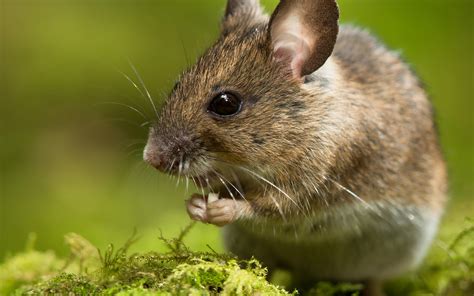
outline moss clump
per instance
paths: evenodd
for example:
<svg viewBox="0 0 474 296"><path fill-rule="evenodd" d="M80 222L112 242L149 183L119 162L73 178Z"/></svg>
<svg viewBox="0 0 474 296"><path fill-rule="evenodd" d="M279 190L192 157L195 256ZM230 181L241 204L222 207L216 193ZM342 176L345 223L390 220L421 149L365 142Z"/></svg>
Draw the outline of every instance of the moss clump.
<svg viewBox="0 0 474 296"><path fill-rule="evenodd" d="M57 271L64 266L64 260L59 259L52 251L42 252L34 250L33 247L35 239L36 239L34 235L30 235L25 251L8 258L4 264L0 266L0 295L7 295L17 288L23 285L42 280L47 279L57 273Z"/></svg>
<svg viewBox="0 0 474 296"><path fill-rule="evenodd" d="M92 281L87 277L70 273L61 273L48 280L39 282L33 286L25 286L15 291L15 295L88 295L95 294L100 291L100 288Z"/></svg>
<svg viewBox="0 0 474 296"><path fill-rule="evenodd" d="M141 254L128 254L129 247L137 240L135 234L121 248L115 249L112 244L102 253L90 244L87 240L76 234L67 234L66 239L71 251L71 256L66 260L58 260L52 252L42 252L32 251L10 258L0 269L0 275L5 275L12 270L16 270L19 275L10 279L8 285L2 284L0 294L27 295L127 295L227 295L254 294L259 293L277 295L290 295L285 290L266 281L266 271L256 260L240 261L229 255L213 252L192 252L183 244L182 239L190 227L188 227L175 239L159 238L169 247L169 252L164 253L152 252ZM48 259L56 264L45 264L41 270L34 263L39 260L32 260L31 254L35 254L43 259L37 265L43 264ZM21 260L30 263L22 268ZM34 271L34 276L27 275Z"/></svg>
<svg viewBox="0 0 474 296"><path fill-rule="evenodd" d="M216 253L212 249L208 252L192 252L182 242L184 235L190 230L189 226L175 239L160 238L170 251L164 253L152 252L141 254L129 254L129 248L137 240L135 235L120 248L116 249L111 245L103 252L98 251L92 244L77 234L70 234L65 237L71 251L70 257L64 260L57 258L53 252L39 252L30 247L24 252L8 259L0 268L0 295L186 295L294 295L298 292L291 293L266 281L267 271L255 260L243 261L229 255ZM387 288L387 295L474 295L474 224L472 220L468 226L448 245L442 245L442 251L432 253L428 261L416 274L389 284ZM310 295L359 295L363 285L353 284L333 284L322 281L305 294Z"/></svg>

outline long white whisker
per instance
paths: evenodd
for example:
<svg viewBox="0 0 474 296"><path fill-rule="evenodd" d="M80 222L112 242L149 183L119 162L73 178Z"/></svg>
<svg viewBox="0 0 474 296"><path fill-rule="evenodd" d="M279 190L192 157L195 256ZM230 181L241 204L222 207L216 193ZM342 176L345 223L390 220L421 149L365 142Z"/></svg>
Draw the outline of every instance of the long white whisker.
<svg viewBox="0 0 474 296"><path fill-rule="evenodd" d="M234 166L243 170L249 173L254 177L257 177L258 179L275 188L280 192L282 193L294 203L300 209L301 209L299 205L292 199L281 189L277 186L264 178L258 174L244 167L235 165L237 166ZM270 199L271 199L277 208L284 222L288 222L285 216L281 206L271 194L269 194ZM224 161L215 158L212 159L223 164L230 166L230 164ZM265 191L265 186L264 189Z"/></svg>
<svg viewBox="0 0 474 296"><path fill-rule="evenodd" d="M129 59L129 64L134 72L136 76L146 93L147 97L149 100L154 110L157 117L159 117L157 109L153 100L143 80L139 74L137 70L130 60Z"/></svg>
<svg viewBox="0 0 474 296"><path fill-rule="evenodd" d="M274 197L271 194L269 195L273 202L277 208L284 222L287 222L286 218L283 211L282 210L281 206L279 204Z"/></svg>
<svg viewBox="0 0 474 296"><path fill-rule="evenodd" d="M323 194L322 194L316 185L312 182L310 182L315 191L318 196L322 196L321 197L323 200L327 208L328 206L329 208L329 202L328 204L327 197Z"/></svg>
<svg viewBox="0 0 474 296"><path fill-rule="evenodd" d="M193 184L194 182L195 187L197 187L201 189L202 194L203 198L205 195L204 191L202 187L202 185L200 179L199 180L199 186L197 183L195 178L192 178Z"/></svg>
<svg viewBox="0 0 474 296"><path fill-rule="evenodd" d="M262 176L258 174L253 171L246 168L242 166L237 166L237 167L246 171L251 174L270 185L271 186L276 189L286 197L301 210L301 208L299 204L293 199L284 191L279 187Z"/></svg>
<svg viewBox="0 0 474 296"><path fill-rule="evenodd" d="M170 173L173 166L176 160L176 156L175 159L174 157L170 165L169 166L166 170L169 174Z"/></svg>
<svg viewBox="0 0 474 296"><path fill-rule="evenodd" d="M101 102L99 103L94 104L97 105L113 105L122 106L134 111L140 115L145 119L149 119L144 115L145 114L136 108L127 104L116 102Z"/></svg>
<svg viewBox="0 0 474 296"><path fill-rule="evenodd" d="M221 177L218 177L218 178L224 186L230 195L231 197L234 201L235 203L236 201L236 200L233 194L226 184Z"/></svg>
<svg viewBox="0 0 474 296"><path fill-rule="evenodd" d="M230 168L230 171L234 180L234 183L235 181L237 187L239 188L242 193L244 192L242 191L244 191L240 181L237 175L234 171L233 168ZM244 199L246 198L241 194Z"/></svg>
<svg viewBox="0 0 474 296"><path fill-rule="evenodd" d="M370 207L370 205L364 200L356 194L338 182L332 179L328 179L331 181L338 187L342 190L348 193L352 196L357 200L364 204L365 206Z"/></svg>
<svg viewBox="0 0 474 296"><path fill-rule="evenodd" d="M117 70L117 71L125 77L134 87L146 100L146 97L144 93L143 92L133 80L126 74L121 71Z"/></svg>
<svg viewBox="0 0 474 296"><path fill-rule="evenodd" d="M248 202L242 192L237 188L227 179L221 174L214 170L212 170L217 176L218 174L219 179L221 179L221 178L225 181L233 188L234 188L241 197ZM222 180L221 181L222 183Z"/></svg>
<svg viewBox="0 0 474 296"><path fill-rule="evenodd" d="M209 181L209 178L207 174L206 173L205 180L207 185L211 192L214 192L214 190Z"/></svg>
<svg viewBox="0 0 474 296"><path fill-rule="evenodd" d="M181 178L182 171L183 165L183 155L181 155L180 160L178 166L178 176L177 180L176 187L179 185Z"/></svg>

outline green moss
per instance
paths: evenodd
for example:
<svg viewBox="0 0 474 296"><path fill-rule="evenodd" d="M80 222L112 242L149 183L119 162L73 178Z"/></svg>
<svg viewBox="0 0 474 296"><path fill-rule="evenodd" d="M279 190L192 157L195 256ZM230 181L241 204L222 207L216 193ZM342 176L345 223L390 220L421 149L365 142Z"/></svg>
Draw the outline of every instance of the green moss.
<svg viewBox="0 0 474 296"><path fill-rule="evenodd" d="M60 274L47 281L41 281L35 285L31 286L26 286L21 288L17 290L15 294L20 295L89 295L94 294L100 291L100 288L92 281L87 277L74 274L66 273L60 273Z"/></svg>
<svg viewBox="0 0 474 296"><path fill-rule="evenodd" d="M120 249L111 245L103 252L98 251L90 242L76 234L67 234L66 239L72 254L65 260L57 258L53 252L39 252L30 247L23 253L10 257L0 268L0 295L91 295L225 295L290 295L298 292L290 293L266 280L267 271L255 260L243 261L229 255L216 253L211 249L207 252L195 252L188 249L181 241L191 226L174 239L159 238L170 250L164 253L152 252L140 254L129 254L129 248L137 239L134 234ZM427 263L416 274L389 284L386 291L391 295L474 295L474 225L472 221L449 245L441 245L441 250L433 252ZM353 284L333 284L321 281L305 295L359 295L363 285Z"/></svg>
<svg viewBox="0 0 474 296"><path fill-rule="evenodd" d="M33 249L34 246L35 236L30 234L25 252L17 254L7 259L3 265L0 265L0 295L5 295L23 285L38 281L47 279L54 275L65 265L65 261L58 258L56 256L52 251L41 252Z"/></svg>
<svg viewBox="0 0 474 296"><path fill-rule="evenodd" d="M59 294L80 295L152 295L239 295L243 293L270 293L274 295L289 295L285 290L269 283L265 279L266 271L256 260L240 261L229 255L216 253L212 249L208 252L192 252L182 242L183 237L190 230L190 225L175 239L160 238L164 244L168 246L169 252L162 253L152 252L141 254L128 254L129 248L136 240L135 234L121 247L116 249L112 244L102 253L85 239L76 234L68 234L65 238L72 253L67 260L58 260L52 252L40 252L32 250L9 259L0 269L1 275L9 275L8 281L3 281L2 294L27 295L55 295ZM16 271L17 276L10 274L12 270ZM32 258L33 254L42 260Z"/></svg>

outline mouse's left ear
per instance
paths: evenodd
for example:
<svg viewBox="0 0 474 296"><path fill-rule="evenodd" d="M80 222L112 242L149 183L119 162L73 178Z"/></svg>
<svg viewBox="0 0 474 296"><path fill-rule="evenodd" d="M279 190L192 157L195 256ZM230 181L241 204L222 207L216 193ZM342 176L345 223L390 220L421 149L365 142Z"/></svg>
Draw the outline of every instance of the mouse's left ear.
<svg viewBox="0 0 474 296"><path fill-rule="evenodd" d="M337 38L339 13L338 7L335 0L281 0L274 12L271 18L268 33L273 51L273 55L276 61L286 63L296 78L301 78L312 73L324 64L332 52Z"/></svg>
<svg viewBox="0 0 474 296"><path fill-rule="evenodd" d="M228 0L225 12L223 19L221 23L221 32L224 36L234 31L239 30L243 31L247 30L260 23L264 23L269 18L264 12L260 5L259 0Z"/></svg>

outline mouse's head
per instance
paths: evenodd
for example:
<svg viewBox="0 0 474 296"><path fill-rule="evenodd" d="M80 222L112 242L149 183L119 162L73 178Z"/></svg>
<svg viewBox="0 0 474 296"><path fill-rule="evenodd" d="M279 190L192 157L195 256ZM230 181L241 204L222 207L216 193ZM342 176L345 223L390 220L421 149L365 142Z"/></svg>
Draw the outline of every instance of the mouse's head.
<svg viewBox="0 0 474 296"><path fill-rule="evenodd" d="M305 99L307 93L304 89L305 78L323 65L332 52L338 32L338 9L335 0L282 0L270 18L262 12L257 0L229 0L222 23L221 36L188 71L182 74L162 109L156 124L151 128L144 156L146 161L160 170L194 177L211 174L217 170L222 171L229 165L254 168L275 170L288 165L305 154L306 133L317 115L308 109Z"/></svg>

